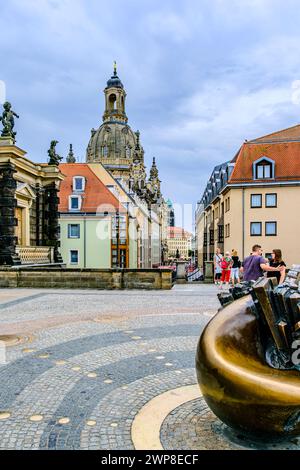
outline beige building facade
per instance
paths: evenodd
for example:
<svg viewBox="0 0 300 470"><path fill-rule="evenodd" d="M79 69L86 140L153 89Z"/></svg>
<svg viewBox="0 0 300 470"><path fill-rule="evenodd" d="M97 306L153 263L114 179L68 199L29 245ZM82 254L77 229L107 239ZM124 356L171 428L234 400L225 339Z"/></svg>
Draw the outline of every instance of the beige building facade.
<svg viewBox="0 0 300 470"><path fill-rule="evenodd" d="M244 143L234 159L219 166L214 169L203 195L196 210L196 233L198 266L204 266L206 261L212 261L216 248L220 247L222 253L236 249L241 259L249 255L254 244L258 244L262 246L264 256L268 258L271 254L273 249L281 249L284 260L289 268L294 263L300 263L300 250L298 244L300 229L299 209L300 205L300 125Z"/></svg>
<svg viewBox="0 0 300 470"><path fill-rule="evenodd" d="M168 258L175 258L178 252L181 259L188 259L191 251L192 245L192 233L188 232L182 228L178 227L168 227L168 236L167 240L168 250Z"/></svg>
<svg viewBox="0 0 300 470"><path fill-rule="evenodd" d="M237 249L240 256L244 258L251 253L253 244L257 243L261 245L265 256L267 257L271 254L273 249L280 248L282 251L284 259L287 265L290 266L294 263L300 264L299 234L300 232L300 219L299 215L300 201L300 185L275 185L271 183L267 186L254 186L239 188L228 188L228 191L224 191L223 198L230 200L230 208L225 215L225 225L224 250L229 252L233 248ZM262 202L255 208L251 202L256 204ZM271 202L271 206L267 205Z"/></svg>

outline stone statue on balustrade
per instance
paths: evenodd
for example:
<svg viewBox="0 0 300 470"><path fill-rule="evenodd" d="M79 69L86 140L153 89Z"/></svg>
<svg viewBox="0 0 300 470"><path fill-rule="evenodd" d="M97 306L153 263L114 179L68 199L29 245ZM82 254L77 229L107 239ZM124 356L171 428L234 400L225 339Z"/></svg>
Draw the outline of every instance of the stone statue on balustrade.
<svg viewBox="0 0 300 470"><path fill-rule="evenodd" d="M50 148L48 151L49 159L48 164L50 165L54 165L58 166L60 162L62 159L62 157L57 154L56 151L56 146L58 142L59 141L54 140L52 142L51 140Z"/></svg>
<svg viewBox="0 0 300 470"><path fill-rule="evenodd" d="M2 134L1 132L1 137L6 137L11 138L15 141L16 132L13 131L15 122L14 121L14 117L19 118L19 114L18 116L12 109L12 104L6 101L3 105L4 112L3 110L2 116L0 116L0 122L2 123L3 127Z"/></svg>

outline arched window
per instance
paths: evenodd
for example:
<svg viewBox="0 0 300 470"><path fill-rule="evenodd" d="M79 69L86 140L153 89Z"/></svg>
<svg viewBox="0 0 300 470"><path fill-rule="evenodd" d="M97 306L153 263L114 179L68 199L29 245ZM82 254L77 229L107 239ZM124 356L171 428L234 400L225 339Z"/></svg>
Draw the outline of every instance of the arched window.
<svg viewBox="0 0 300 470"><path fill-rule="evenodd" d="M275 165L274 161L266 157L263 157L253 163L253 179L270 179L274 178L275 170Z"/></svg>
<svg viewBox="0 0 300 470"><path fill-rule="evenodd" d="M115 94L114 93L110 95L109 96L109 108L112 112L112 110L116 110L116 103L117 99Z"/></svg>
<svg viewBox="0 0 300 470"><path fill-rule="evenodd" d="M108 149L107 145L106 145L102 147L102 156L105 158L109 157L108 156Z"/></svg>
<svg viewBox="0 0 300 470"><path fill-rule="evenodd" d="M131 150L129 145L126 145L125 150L125 154L126 158L130 158L131 154Z"/></svg>

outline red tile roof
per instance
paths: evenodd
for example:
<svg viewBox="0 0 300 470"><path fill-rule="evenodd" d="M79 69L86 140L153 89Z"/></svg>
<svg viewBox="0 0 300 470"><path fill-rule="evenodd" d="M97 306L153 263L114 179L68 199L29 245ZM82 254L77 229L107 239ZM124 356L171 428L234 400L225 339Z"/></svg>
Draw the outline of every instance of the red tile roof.
<svg viewBox="0 0 300 470"><path fill-rule="evenodd" d="M299 124L294 126L278 131L272 133L252 140L249 142L254 143L281 142L285 142L300 141L300 126Z"/></svg>
<svg viewBox="0 0 300 470"><path fill-rule="evenodd" d="M186 231L182 228L180 227L173 227L169 226L168 229L168 238L187 238L192 237L192 235L191 233Z"/></svg>
<svg viewBox="0 0 300 470"><path fill-rule="evenodd" d="M277 181L279 182L300 180L300 141L278 142L274 141L273 143L261 140L262 138L254 141L247 142L243 144L237 156L233 161L235 161L235 165L229 180L229 183L240 183L253 181L253 163L262 157L267 157L275 162L275 178L268 181ZM269 136L290 135L289 133L284 133L289 130L287 130L272 134ZM300 136L300 126L294 126L294 128L295 133L297 127ZM259 182L260 180L256 180L254 181ZM261 180L265 182L267 180Z"/></svg>
<svg viewBox="0 0 300 470"><path fill-rule="evenodd" d="M66 163L59 164L60 171L65 175L65 179L61 183L59 195L60 202L59 207L59 212L69 212L69 196L73 194L78 194L82 195L82 206L80 212L92 212L90 213L109 211L107 212L112 212L113 208L117 209L121 212L125 212L124 207L120 204L118 200L102 182L89 167L88 164L82 163L76 163L72 164ZM83 192L73 192L73 176L81 176L85 178L85 188Z"/></svg>

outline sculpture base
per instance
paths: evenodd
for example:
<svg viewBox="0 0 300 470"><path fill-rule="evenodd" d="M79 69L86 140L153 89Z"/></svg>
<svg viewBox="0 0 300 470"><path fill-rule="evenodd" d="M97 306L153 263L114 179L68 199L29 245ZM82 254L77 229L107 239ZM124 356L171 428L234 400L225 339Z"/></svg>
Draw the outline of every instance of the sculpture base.
<svg viewBox="0 0 300 470"><path fill-rule="evenodd" d="M186 279L186 271L185 269L186 265L186 261L181 261L177 260L176 263L177 267L176 272L176 282L179 283L185 283Z"/></svg>
<svg viewBox="0 0 300 470"><path fill-rule="evenodd" d="M15 144L15 139L13 137L9 136L0 136L0 146L11 146Z"/></svg>

